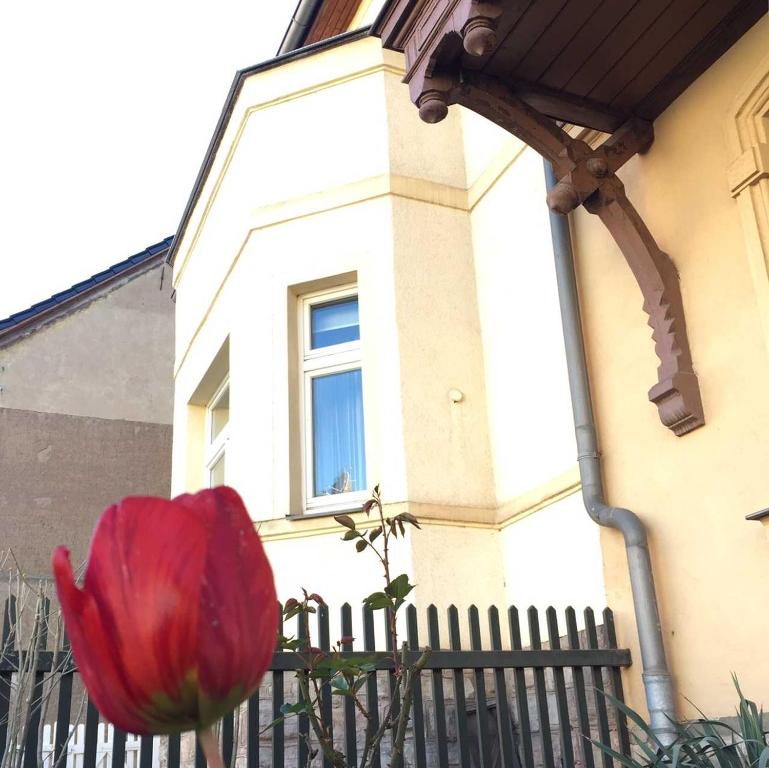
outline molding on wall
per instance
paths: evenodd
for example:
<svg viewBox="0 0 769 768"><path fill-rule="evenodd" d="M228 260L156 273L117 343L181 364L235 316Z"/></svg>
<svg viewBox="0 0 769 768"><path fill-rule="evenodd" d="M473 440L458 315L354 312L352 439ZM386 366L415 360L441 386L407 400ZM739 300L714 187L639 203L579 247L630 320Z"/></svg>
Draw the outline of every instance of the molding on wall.
<svg viewBox="0 0 769 768"><path fill-rule="evenodd" d="M500 530L505 528L581 490L581 485L578 466L576 465L567 470L527 492L527 493L500 506L497 512L497 523Z"/></svg>
<svg viewBox="0 0 769 768"><path fill-rule="evenodd" d="M174 287L178 285L186 266L204 228L211 210L215 202L225 177L238 148L250 118L257 112L288 103L295 100L372 75L380 73L388 73L400 77L404 76L404 70L388 62L381 62L372 66L367 66L344 75L317 83L250 106L244 111L222 165L217 174L191 238L189 246L184 250L183 259L175 266Z"/></svg>
<svg viewBox="0 0 769 768"><path fill-rule="evenodd" d="M248 228L253 231L328 212L389 195L464 211L468 211L467 190L424 179L395 175L383 174L360 180L341 186L255 209L252 213Z"/></svg>
<svg viewBox="0 0 769 768"><path fill-rule="evenodd" d="M578 468L575 466L497 508L472 507L422 502L398 502L385 505L385 514L389 516L409 511L416 516L423 527L468 528L498 533L513 524L579 491L580 487ZM273 519L256 523L260 536L265 542L307 538L317 536L341 535L342 531L331 515ZM376 518L359 512L349 514L361 530L369 530L377 525Z"/></svg>
<svg viewBox="0 0 769 768"><path fill-rule="evenodd" d="M519 158L528 147L525 143L515 138L511 138L502 149L483 170L469 187L467 191L468 208L471 212L483 199L488 192L492 189L505 173Z"/></svg>
<svg viewBox="0 0 769 768"><path fill-rule="evenodd" d="M729 191L737 203L744 234L747 255L767 351L769 352L769 56L766 56L752 74L745 86L737 95L733 103L727 127L727 133L732 161L728 170Z"/></svg>

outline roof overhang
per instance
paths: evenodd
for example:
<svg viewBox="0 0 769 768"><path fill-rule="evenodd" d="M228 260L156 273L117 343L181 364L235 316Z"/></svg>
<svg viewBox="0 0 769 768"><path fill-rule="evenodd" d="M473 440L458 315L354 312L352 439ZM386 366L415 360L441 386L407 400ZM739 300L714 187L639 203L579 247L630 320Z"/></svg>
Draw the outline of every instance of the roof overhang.
<svg viewBox="0 0 769 768"><path fill-rule="evenodd" d="M524 103L556 121L585 126L611 133L632 117L652 121L767 12L767 0L611 0L534 0L511 2L500 0L391 0L383 9L373 28L386 48L405 52L407 60L406 82L418 86L423 74L433 78L459 71L493 78L511 88ZM421 96L412 86L412 99Z"/></svg>

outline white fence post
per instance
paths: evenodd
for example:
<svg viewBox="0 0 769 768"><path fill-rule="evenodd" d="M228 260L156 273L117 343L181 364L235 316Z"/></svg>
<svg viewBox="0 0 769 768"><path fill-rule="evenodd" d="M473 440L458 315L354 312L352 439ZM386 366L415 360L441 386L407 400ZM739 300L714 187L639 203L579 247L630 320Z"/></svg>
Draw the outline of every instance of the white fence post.
<svg viewBox="0 0 769 768"><path fill-rule="evenodd" d="M125 744L125 762L123 767L112 766L112 759L114 736L114 727L110 724L100 723L97 730L96 751L96 768L139 768L141 740L139 736L127 734ZM59 768L84 768L85 750L85 725L69 726L70 737L67 746L66 765ZM43 743L42 748L43 768L54 768L54 749L56 734L56 725L45 724L43 731ZM160 768L160 737L155 736L153 741L152 768Z"/></svg>

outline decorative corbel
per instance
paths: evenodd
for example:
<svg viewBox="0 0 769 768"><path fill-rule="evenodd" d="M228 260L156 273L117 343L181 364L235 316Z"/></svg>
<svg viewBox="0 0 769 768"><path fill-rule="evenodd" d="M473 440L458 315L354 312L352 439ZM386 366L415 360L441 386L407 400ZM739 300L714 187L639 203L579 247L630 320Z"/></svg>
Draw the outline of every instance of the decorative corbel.
<svg viewBox="0 0 769 768"><path fill-rule="evenodd" d="M525 103L505 84L494 78L452 68L447 62L456 61L456 46L462 32L466 47L467 26L463 25L444 37L420 67L410 73L411 94L423 120L432 124L446 117L449 104L459 104L479 113L524 141L552 163L559 182L547 196L550 209L565 215L581 205L601 219L624 255L641 290L659 361L657 382L649 391L649 399L657 406L660 420L679 437L705 424L698 380L693 370L678 275L673 262L657 245L649 230L627 196L616 171L635 154L646 151L653 141L653 128L648 122L633 119L627 122L597 149L571 137L557 124Z"/></svg>

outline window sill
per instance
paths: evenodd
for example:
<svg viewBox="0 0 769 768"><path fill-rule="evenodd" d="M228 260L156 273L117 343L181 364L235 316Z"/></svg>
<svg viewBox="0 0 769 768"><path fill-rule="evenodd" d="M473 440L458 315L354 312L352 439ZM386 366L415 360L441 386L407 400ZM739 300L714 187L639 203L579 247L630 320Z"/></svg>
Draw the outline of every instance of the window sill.
<svg viewBox="0 0 769 768"><path fill-rule="evenodd" d="M316 518L332 517L339 514L362 512L363 503L358 501L351 501L350 503L341 507L336 506L332 509L318 509L306 511L302 513L297 513L286 515L284 519L293 521Z"/></svg>

